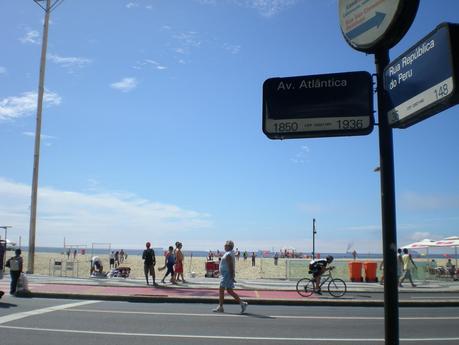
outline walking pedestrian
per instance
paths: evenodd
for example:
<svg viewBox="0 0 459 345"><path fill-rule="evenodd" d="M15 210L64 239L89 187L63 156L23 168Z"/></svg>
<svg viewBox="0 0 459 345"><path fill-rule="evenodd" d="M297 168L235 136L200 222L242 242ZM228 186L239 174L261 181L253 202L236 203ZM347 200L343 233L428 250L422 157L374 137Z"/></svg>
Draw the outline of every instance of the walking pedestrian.
<svg viewBox="0 0 459 345"><path fill-rule="evenodd" d="M235 258L233 250L234 246L233 241L229 240L224 244L225 252L220 262L219 269L220 276L219 299L219 304L217 308L213 309L213 312L224 312L223 303L224 305L224 296L225 290L240 304L241 308L241 314L245 312L248 304L246 301L242 301L238 295L234 290L235 278Z"/></svg>
<svg viewBox="0 0 459 345"><path fill-rule="evenodd" d="M411 255L409 253L407 248L404 248L403 251L402 262L403 260L403 268L404 272L399 284L400 288L404 286L402 284L406 278L408 278L412 286L412 287L416 287L412 279L412 268L418 269L414 262Z"/></svg>
<svg viewBox="0 0 459 345"><path fill-rule="evenodd" d="M255 265L256 260L256 256L255 252L253 252L251 257L252 267L256 266Z"/></svg>
<svg viewBox="0 0 459 345"><path fill-rule="evenodd" d="M19 278L23 270L23 258L21 257L21 253L22 253L21 249L16 249L15 252L15 256L11 257L6 263L6 267L10 267L10 276L11 280L10 287L10 294L13 295L16 293Z"/></svg>
<svg viewBox="0 0 459 345"><path fill-rule="evenodd" d="M175 262L174 249L172 246L169 246L168 251L166 254L165 259L165 265L160 270L167 268L167 270L162 280L161 281L164 285L165 281L165 279L170 273L171 277L170 280L172 284L177 284L175 280L174 273L174 266Z"/></svg>
<svg viewBox="0 0 459 345"><path fill-rule="evenodd" d="M380 264L380 265L379 269L383 272L382 273L380 281L380 284L383 285L384 285L384 279L385 281L384 274L384 260L382 260Z"/></svg>
<svg viewBox="0 0 459 345"><path fill-rule="evenodd" d="M181 249L182 249L182 243L180 242L176 242L175 257L176 260L174 268L175 274L175 280L178 281L186 282L184 278L184 272L183 274L184 268L183 266L184 256Z"/></svg>
<svg viewBox="0 0 459 345"><path fill-rule="evenodd" d="M398 248L397 253L397 267L398 279L400 280L401 277L403 273L403 266L402 253L402 249L400 248Z"/></svg>
<svg viewBox="0 0 459 345"><path fill-rule="evenodd" d="M147 285L149 285L149 281L148 276L150 274L152 278L153 286L157 286L156 282L155 281L155 266L156 262L155 253L153 249L151 248L151 244L150 242L146 242L146 249L143 251L142 258L144 261L144 272L146 280Z"/></svg>

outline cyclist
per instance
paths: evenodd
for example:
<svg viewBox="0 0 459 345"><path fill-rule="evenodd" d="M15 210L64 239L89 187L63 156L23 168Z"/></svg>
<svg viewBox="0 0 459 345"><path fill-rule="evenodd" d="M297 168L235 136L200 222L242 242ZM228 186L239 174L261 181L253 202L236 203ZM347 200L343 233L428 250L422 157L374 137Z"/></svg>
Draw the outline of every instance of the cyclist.
<svg viewBox="0 0 459 345"><path fill-rule="evenodd" d="M324 259L315 259L311 261L309 267L310 273L314 274L313 275L314 288L315 292L321 295L320 282L321 277L323 273L328 270L327 265L328 265L334 260L333 256L329 255Z"/></svg>

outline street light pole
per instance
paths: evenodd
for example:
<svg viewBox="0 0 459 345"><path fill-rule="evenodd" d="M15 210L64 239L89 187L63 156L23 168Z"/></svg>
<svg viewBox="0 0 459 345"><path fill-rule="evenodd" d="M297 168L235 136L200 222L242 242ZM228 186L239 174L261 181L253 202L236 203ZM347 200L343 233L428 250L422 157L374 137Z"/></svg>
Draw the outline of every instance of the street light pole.
<svg viewBox="0 0 459 345"><path fill-rule="evenodd" d="M34 273L35 236L36 230L37 201L38 181L40 147L41 131L42 113L44 90L45 71L46 63L46 56L48 37L49 18L52 10L64 0L55 0L51 5L51 0L34 0L45 12L40 65L37 105L36 127L35 134L34 157L32 182L31 201L30 223L29 232L28 261L28 266L27 273ZM46 1L45 7L39 3Z"/></svg>
<svg viewBox="0 0 459 345"><path fill-rule="evenodd" d="M315 236L317 232L315 227L315 223L316 221L314 217L313 220L313 237L312 254L312 259L315 259Z"/></svg>

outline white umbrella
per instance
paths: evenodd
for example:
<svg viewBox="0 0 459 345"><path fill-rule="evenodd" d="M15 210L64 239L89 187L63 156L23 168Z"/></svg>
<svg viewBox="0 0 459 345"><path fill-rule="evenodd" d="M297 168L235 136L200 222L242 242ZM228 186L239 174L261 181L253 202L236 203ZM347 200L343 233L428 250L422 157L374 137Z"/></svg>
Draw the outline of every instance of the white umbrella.
<svg viewBox="0 0 459 345"><path fill-rule="evenodd" d="M437 241L435 242L435 246L442 247L454 247L455 249L455 263L456 267L458 267L457 256L457 248L459 245L459 236L451 236L439 241Z"/></svg>
<svg viewBox="0 0 459 345"><path fill-rule="evenodd" d="M414 249L422 249L436 246L435 243L437 242L429 239L424 239L421 241L415 242L401 247L401 248Z"/></svg>
<svg viewBox="0 0 459 345"><path fill-rule="evenodd" d="M429 247L435 247L435 241L434 241L430 239L424 239L421 241L415 242L402 247L400 248L415 249L426 249L426 257L428 263Z"/></svg>

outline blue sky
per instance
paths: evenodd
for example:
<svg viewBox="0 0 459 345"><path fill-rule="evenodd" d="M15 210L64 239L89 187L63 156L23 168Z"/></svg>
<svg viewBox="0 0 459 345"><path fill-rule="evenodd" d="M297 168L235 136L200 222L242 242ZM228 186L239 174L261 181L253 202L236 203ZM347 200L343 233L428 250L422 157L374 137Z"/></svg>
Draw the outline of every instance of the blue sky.
<svg viewBox="0 0 459 345"><path fill-rule="evenodd" d="M148 239L157 248L181 240L185 249L218 249L226 239L232 239L241 250L292 248L309 252L312 247L312 218L317 220L316 252L356 250L363 253L381 252L380 186L378 173L372 171L379 163L377 127L369 136L271 141L263 133L261 127L262 83L268 78L354 71L375 72L374 57L351 49L340 34L337 0L176 0L65 0L51 15L47 61L45 106L43 112L36 246L62 246L65 237L67 244L111 243L114 248L140 248ZM27 246L29 222L37 91L44 11L31 0L0 2L0 41L3 47L0 62L0 225L11 225L10 238ZM398 235L399 245L425 238L439 239L459 234L459 110L457 106L407 129L394 129L394 140ZM390 51L391 59L398 56L444 21L459 22L459 2L455 0L424 1L408 34Z"/></svg>

